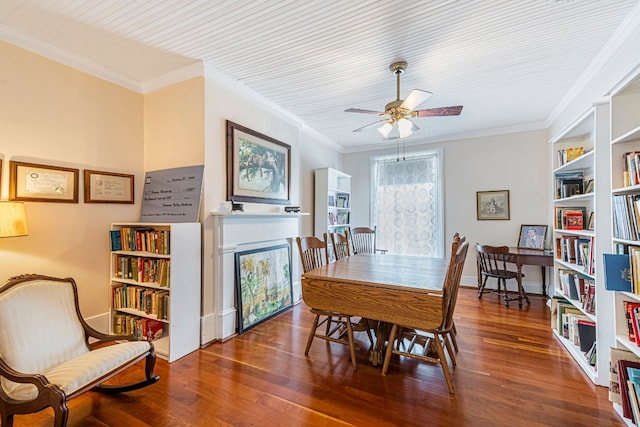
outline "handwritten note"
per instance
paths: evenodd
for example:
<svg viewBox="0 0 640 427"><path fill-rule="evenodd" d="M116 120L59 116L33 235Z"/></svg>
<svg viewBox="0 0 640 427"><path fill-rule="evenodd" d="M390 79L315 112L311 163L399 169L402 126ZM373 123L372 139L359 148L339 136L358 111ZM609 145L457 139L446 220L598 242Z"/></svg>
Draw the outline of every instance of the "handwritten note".
<svg viewBox="0 0 640 427"><path fill-rule="evenodd" d="M199 216L202 184L204 165L192 166L146 172L145 177L140 222L167 222L171 223L186 222L198 222Z"/></svg>

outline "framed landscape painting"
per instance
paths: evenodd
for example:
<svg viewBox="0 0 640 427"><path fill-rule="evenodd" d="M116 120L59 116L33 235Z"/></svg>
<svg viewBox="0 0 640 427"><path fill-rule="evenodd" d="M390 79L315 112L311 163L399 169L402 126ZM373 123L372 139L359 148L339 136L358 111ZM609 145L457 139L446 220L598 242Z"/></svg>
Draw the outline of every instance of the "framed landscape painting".
<svg viewBox="0 0 640 427"><path fill-rule="evenodd" d="M477 191L477 220L510 220L509 194L509 190L500 190L498 191Z"/></svg>
<svg viewBox="0 0 640 427"><path fill-rule="evenodd" d="M284 204L290 204L290 155L291 147L284 143L227 120L226 128L227 136L227 200L235 202L246 202Z"/></svg>
<svg viewBox="0 0 640 427"><path fill-rule="evenodd" d="M293 303L291 272L290 266L291 261L289 244L279 245L235 253L236 275L236 296L238 316L238 332L240 333L267 320L272 317L292 307Z"/></svg>

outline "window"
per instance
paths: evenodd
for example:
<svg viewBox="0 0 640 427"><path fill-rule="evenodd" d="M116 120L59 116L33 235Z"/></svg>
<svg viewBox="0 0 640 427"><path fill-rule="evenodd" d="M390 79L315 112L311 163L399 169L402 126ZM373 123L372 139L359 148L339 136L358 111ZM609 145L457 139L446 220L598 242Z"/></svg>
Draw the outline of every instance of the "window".
<svg viewBox="0 0 640 427"><path fill-rule="evenodd" d="M375 159L373 163L373 174L374 178L372 204L373 222L377 227L377 248L387 249L389 253L438 257L444 257L443 235L442 170L442 150L414 154L404 160L385 158Z"/></svg>

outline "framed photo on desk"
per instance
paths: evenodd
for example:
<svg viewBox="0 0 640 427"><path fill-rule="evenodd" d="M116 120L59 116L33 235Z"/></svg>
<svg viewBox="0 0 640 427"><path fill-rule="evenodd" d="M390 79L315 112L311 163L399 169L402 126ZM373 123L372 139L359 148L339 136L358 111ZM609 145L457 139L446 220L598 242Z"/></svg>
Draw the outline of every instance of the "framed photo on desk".
<svg viewBox="0 0 640 427"><path fill-rule="evenodd" d="M547 229L547 225L521 225L518 241L518 248L538 250L545 250L545 245Z"/></svg>

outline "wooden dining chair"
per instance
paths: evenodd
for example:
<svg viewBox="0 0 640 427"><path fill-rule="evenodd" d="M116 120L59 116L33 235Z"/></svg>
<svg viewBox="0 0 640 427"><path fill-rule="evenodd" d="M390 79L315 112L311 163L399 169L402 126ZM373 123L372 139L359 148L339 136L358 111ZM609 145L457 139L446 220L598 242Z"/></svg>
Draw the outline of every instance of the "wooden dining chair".
<svg viewBox="0 0 640 427"><path fill-rule="evenodd" d="M351 237L354 254L361 253L386 253L387 249L378 249L376 246L376 225L374 228L364 227L353 227L351 230Z"/></svg>
<svg viewBox="0 0 640 427"><path fill-rule="evenodd" d="M345 234L343 235L339 233L331 233L330 235L335 258L336 260L343 259L347 257L351 256L351 248L348 229L344 229Z"/></svg>
<svg viewBox="0 0 640 427"><path fill-rule="evenodd" d="M530 305L528 297L521 284L521 279L518 278L518 272L507 268L507 262L509 251L509 246L497 246L483 245L476 243L477 259L477 264L479 280L479 285L478 298L481 299L486 289L486 285L489 278L493 278L497 279L497 288L494 292L502 296L506 307L509 308L509 302L517 299L520 309L523 304L523 299ZM517 297L510 296L507 287L507 280L515 280L517 284Z"/></svg>
<svg viewBox="0 0 640 427"><path fill-rule="evenodd" d="M310 331L305 350L305 355L308 355L312 342L316 338L349 346L351 361L355 370L357 368L354 339L353 336L353 324L349 315L310 307L310 311L315 315L314 321ZM313 236L296 238L300 256L303 272L307 272L329 263L329 251L327 239L327 233L323 233L323 241Z"/></svg>
<svg viewBox="0 0 640 427"><path fill-rule="evenodd" d="M454 366L456 362L450 342L453 335L454 326L453 319L462 272L469 246L465 238L456 233L453 240L450 263L445 278L443 289L441 311L441 321L438 327L431 329L425 329L415 325L402 325L394 324L391 329L389 340L383 364L382 375L387 374L392 354L396 354L427 362L440 364L451 395L455 393L452 379L444 349L445 346ZM414 330L413 340L406 349L398 345L394 345L396 339L403 339L402 329ZM416 346L422 347L421 351Z"/></svg>
<svg viewBox="0 0 640 427"><path fill-rule="evenodd" d="M345 234L343 235L339 233L331 233L331 239L336 261L351 256L352 252L350 246L350 241L348 229L344 229ZM375 322L374 321L363 317L359 319L352 317L351 319L354 332L366 332L371 346L375 345L372 333L373 326Z"/></svg>

